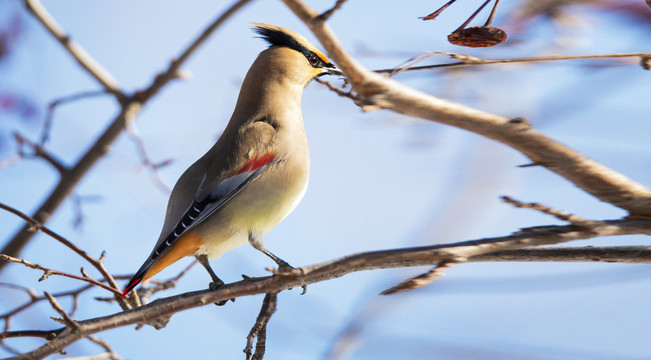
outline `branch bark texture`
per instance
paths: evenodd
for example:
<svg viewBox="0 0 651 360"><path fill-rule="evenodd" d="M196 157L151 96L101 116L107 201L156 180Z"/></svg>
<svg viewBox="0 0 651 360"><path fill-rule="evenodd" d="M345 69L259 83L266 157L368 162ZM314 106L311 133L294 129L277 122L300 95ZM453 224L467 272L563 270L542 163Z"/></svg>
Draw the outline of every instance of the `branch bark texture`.
<svg viewBox="0 0 651 360"><path fill-rule="evenodd" d="M58 351L84 337L102 331L133 324L148 323L155 319L172 315L177 312L238 297L257 294L278 292L341 277L352 272L367 270L429 265L435 266L443 262L449 262L488 261L492 252L521 249L533 246L547 245L602 236L640 234L651 235L651 223L643 220L625 220L596 221L584 227L578 227L574 225L531 228L510 236L481 239L450 244L360 253L324 263L299 268L287 275L253 278L226 285L214 291L207 290L188 293L156 300L149 304L130 310L92 319L77 322L78 326L75 330L68 328L58 329L52 331L60 332L58 336L41 347L31 352L17 356L13 359L41 359ZM638 259L645 264L651 262L651 251L640 248ZM496 261L494 256L490 261Z"/></svg>
<svg viewBox="0 0 651 360"><path fill-rule="evenodd" d="M283 0L286 5L305 23L319 40L337 65L341 68L357 94L358 104L363 110L389 109L399 113L433 121L467 130L503 143L519 151L529 158L536 165L543 166L567 179L583 190L603 201L624 209L632 215L651 216L651 191L646 187L550 138L533 128L526 119L520 118L512 119L478 110L417 91L367 69L355 60L344 48L329 25L312 9L300 0Z"/></svg>

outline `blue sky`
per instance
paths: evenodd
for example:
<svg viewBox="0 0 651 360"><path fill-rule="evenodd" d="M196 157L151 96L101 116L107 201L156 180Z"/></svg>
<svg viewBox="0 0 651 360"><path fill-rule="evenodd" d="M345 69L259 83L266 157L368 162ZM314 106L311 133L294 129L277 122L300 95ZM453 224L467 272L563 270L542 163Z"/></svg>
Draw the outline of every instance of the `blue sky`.
<svg viewBox="0 0 651 360"><path fill-rule="evenodd" d="M425 268L365 272L311 286L305 296L297 290L280 293L277 312L269 324L267 355L269 359L322 359L350 321L357 326L357 337L344 359L408 358L413 359L640 359L651 353L647 330L650 266L617 264L460 264L427 288L402 295L381 297L376 294ZM544 168L517 168L528 161L516 151L468 132L383 111L363 113L351 102L312 82L304 91L303 112L312 160L310 187L300 206L265 237L268 249L299 267L362 251L450 242L508 234L522 227L559 223L554 218L502 204L499 195L539 202L592 219L623 217L624 211L600 202ZM502 115L528 117L539 130L643 184L650 185L648 74L635 64L588 68L588 62L561 62L530 65L498 65L460 72L433 71L399 75L396 79L428 93ZM370 69L390 68L423 51L448 51L489 58L585 53L637 52L649 49L649 37L629 20L578 7L571 13L583 20L568 26L535 21L512 43L489 49L463 49L447 43L445 39L476 7L468 0L454 5L433 23L417 20L441 5L425 1L371 3L350 0L330 22L345 47ZM316 40L280 1L257 1L245 8L215 34L184 66L192 79L170 83L139 115L136 126L153 161L175 160L158 174L170 188L184 169L213 145L230 116L241 81L251 63L266 45L250 31L251 22L267 22L290 28ZM130 92L145 87L225 6L211 1L161 2L92 2L87 1L43 2L62 26ZM83 198L83 227L74 229L75 206L68 200L47 225L95 256L107 250L106 266L117 275L135 272L156 241L168 199L141 167L134 143L124 134L75 190ZM125 328L99 333L124 359L171 358L241 358L246 336L257 315L263 296L242 298L221 308L209 306L176 314L164 330ZM11 56L0 66L0 90L13 89L30 95L43 110L51 99L99 87L21 7L5 1L2 8L21 12L24 28ZM116 103L106 96L58 107L48 149L71 164L116 114ZM30 214L56 182L56 173L40 160L27 160L0 170L0 201ZM242 273L260 277L271 261L247 244L212 262L214 270L226 281L237 281ZM83 261L49 238L39 234L20 256L51 268L77 273ZM41 292L73 288L78 284L54 277L37 284L40 273L15 265L2 272L0 281L20 283ZM3 115L2 159L14 155L8 132L18 131L35 140L39 136L42 116L27 122ZM12 329L57 328L47 305L12 321ZM98 290L86 296L74 319L83 319L114 313L119 307L91 300L106 295ZM168 295L205 288L210 278L197 266ZM647 244L646 237L634 236L575 242L571 245ZM21 223L15 216L0 212L2 239L8 239ZM25 300L24 295L2 289L0 313ZM67 349L70 356L80 356L102 351L84 340ZM8 343L23 351L41 345L41 340L19 339ZM159 275L170 279L192 261L186 258ZM516 3L504 3L494 24L503 25ZM334 2L310 2L324 10Z"/></svg>

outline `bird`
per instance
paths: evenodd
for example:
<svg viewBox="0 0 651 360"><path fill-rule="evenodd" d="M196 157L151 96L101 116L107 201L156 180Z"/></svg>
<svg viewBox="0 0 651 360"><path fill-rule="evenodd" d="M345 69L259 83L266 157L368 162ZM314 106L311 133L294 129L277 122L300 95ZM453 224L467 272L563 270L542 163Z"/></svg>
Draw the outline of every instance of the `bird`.
<svg viewBox="0 0 651 360"><path fill-rule="evenodd" d="M125 287L122 294L123 298L140 283L150 278L168 266L187 256L195 256L212 278L211 289L225 284L210 267L209 260L222 256L226 252L247 242L273 260L281 268L290 265L266 249L262 236L287 216L298 204L305 193L308 184L310 161L301 108L301 97L304 89L315 76L344 74L318 49L299 33L274 25L254 22L253 30L270 45L258 55L245 76L233 113L223 133L214 145L182 174L171 192L161 233L151 253Z"/></svg>

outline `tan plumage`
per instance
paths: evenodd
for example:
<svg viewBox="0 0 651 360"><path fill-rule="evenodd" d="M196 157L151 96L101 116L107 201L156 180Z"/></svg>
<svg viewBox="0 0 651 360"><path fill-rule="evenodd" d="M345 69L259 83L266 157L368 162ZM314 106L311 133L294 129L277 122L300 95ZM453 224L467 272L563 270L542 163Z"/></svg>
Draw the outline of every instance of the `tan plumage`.
<svg viewBox="0 0 651 360"><path fill-rule="evenodd" d="M263 247L262 236L291 212L301 199L307 187L309 168L308 146L303 126L301 110L301 96L304 88L313 77L325 74L342 74L325 57L321 52L300 35L284 28L267 24L256 24L255 30L272 45L260 53L245 77L234 112L223 134L214 146L181 175L171 194L162 231L152 253L126 287L123 296L140 282L151 277L167 266L186 256L195 255L209 272L216 284L221 282L210 269L206 259L220 256L225 252L248 241L257 249L264 252L280 265L288 265Z"/></svg>

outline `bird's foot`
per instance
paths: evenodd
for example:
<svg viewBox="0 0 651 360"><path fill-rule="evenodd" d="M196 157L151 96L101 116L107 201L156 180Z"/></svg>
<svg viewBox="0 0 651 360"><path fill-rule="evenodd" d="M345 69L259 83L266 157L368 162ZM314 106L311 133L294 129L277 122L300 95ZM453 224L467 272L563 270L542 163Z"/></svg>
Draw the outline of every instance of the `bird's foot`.
<svg viewBox="0 0 651 360"><path fill-rule="evenodd" d="M275 276L297 276L305 274L301 268L295 268L288 263L284 261L280 260L281 261L277 262L279 266L278 269L273 268L269 267L265 269L269 271ZM305 294L307 290L307 285L302 285L303 292L302 290L301 296Z"/></svg>
<svg viewBox="0 0 651 360"><path fill-rule="evenodd" d="M277 269L269 267L266 270L277 276L295 276L303 274L303 272L300 268L298 269L293 267L286 262L282 261L284 262L279 262L278 265L279 265Z"/></svg>
<svg viewBox="0 0 651 360"><path fill-rule="evenodd" d="M220 280L216 282L214 281L209 284L209 290L214 291L218 290L219 289L224 286L224 282ZM228 300L223 300L221 301L215 302L214 304L218 306L222 306L226 304ZM233 302L235 301L235 298L233 298L229 299Z"/></svg>

